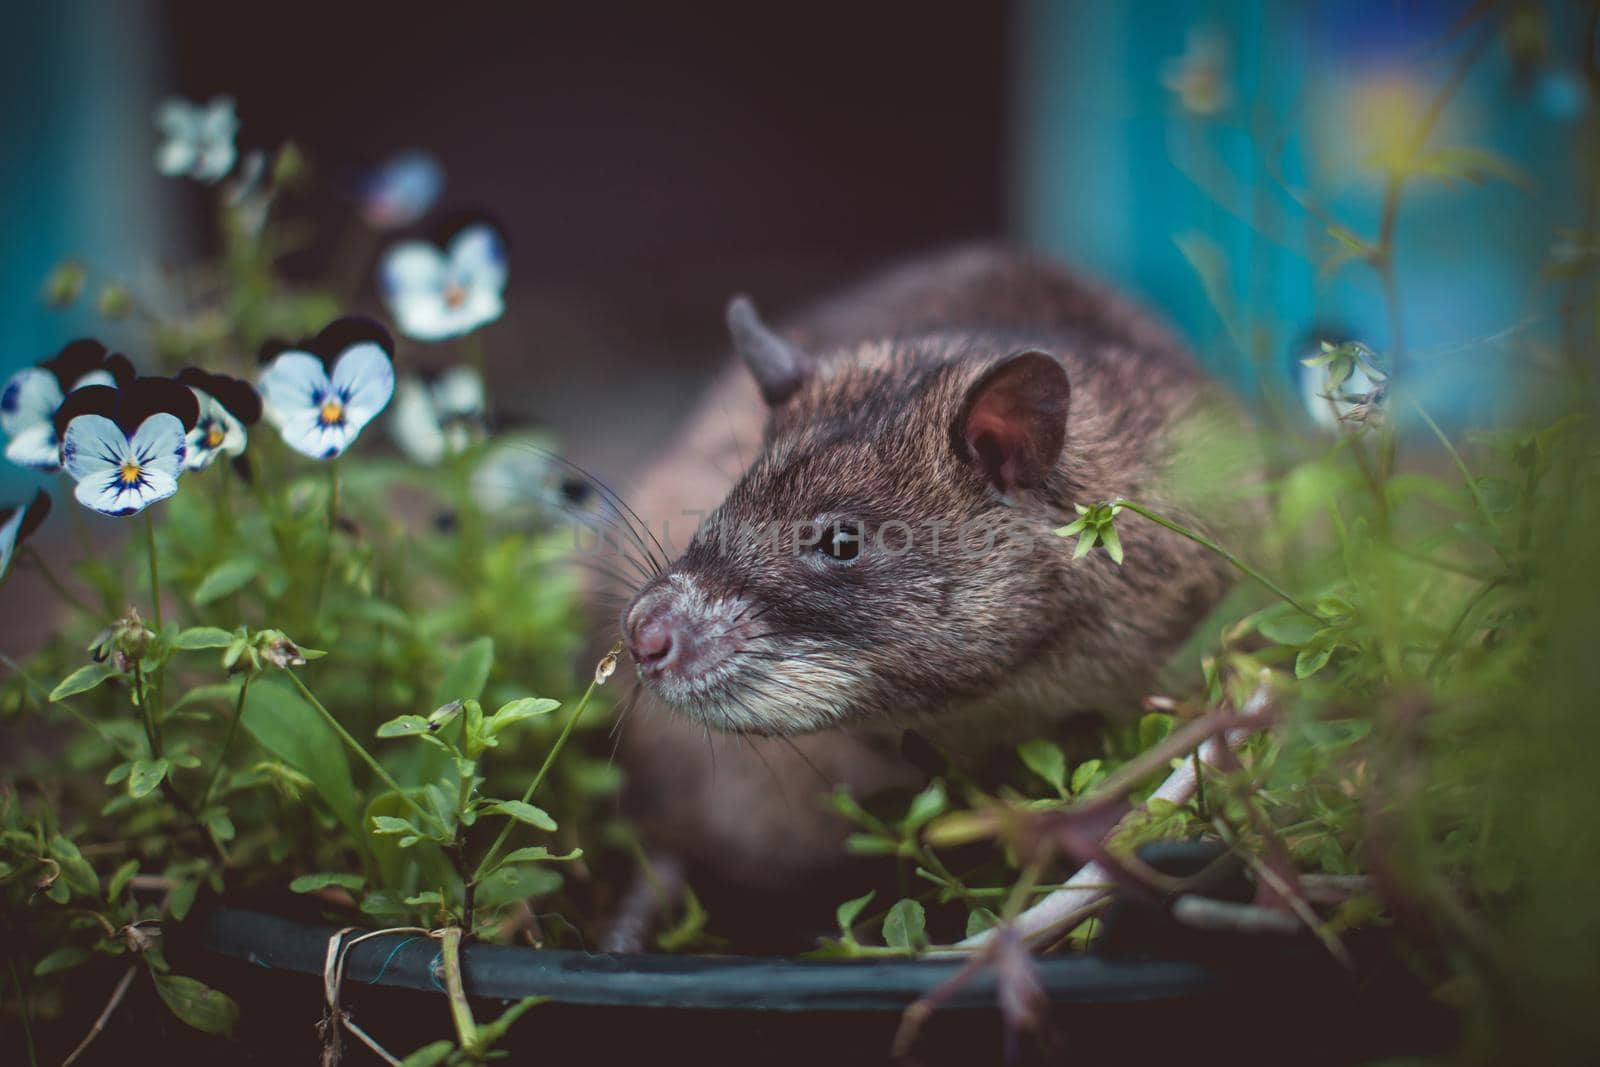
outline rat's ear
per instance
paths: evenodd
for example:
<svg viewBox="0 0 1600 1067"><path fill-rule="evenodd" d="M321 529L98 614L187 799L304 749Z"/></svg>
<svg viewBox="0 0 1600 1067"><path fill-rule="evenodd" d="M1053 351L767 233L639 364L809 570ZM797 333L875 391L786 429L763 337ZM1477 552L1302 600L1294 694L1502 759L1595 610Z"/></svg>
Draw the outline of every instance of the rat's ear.
<svg viewBox="0 0 1600 1067"><path fill-rule="evenodd" d="M958 456L977 467L1000 493L1042 485L1057 461L1064 445L1070 390L1066 371L1054 357L1040 351L1025 351L1006 357L986 371L968 390L952 428L952 444Z"/></svg>
<svg viewBox="0 0 1600 1067"><path fill-rule="evenodd" d="M731 300L726 311L726 319L735 349L754 374L763 397L770 406L778 406L797 390L810 370L810 361L806 354L784 340L761 320L752 302L747 296L739 295Z"/></svg>

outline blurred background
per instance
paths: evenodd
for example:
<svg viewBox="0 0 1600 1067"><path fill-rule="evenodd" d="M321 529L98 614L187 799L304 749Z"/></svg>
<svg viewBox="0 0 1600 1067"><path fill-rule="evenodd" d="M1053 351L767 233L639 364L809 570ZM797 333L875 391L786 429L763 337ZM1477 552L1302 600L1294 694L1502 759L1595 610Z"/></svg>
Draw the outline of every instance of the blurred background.
<svg viewBox="0 0 1600 1067"><path fill-rule="evenodd" d="M118 339L91 311L49 312L39 296L49 269L70 256L152 298L167 285L163 268L216 250L211 191L155 173L155 107L168 96L237 99L240 151L295 141L316 179L276 210L304 227L283 268L290 278L330 282L354 310L380 312L370 275L380 243L355 210L359 174L406 148L431 152L446 174L439 209L486 209L506 228L512 257L506 316L483 332L498 407L557 431L570 454L616 478L662 445L722 356L721 309L730 292L749 291L774 316L890 260L966 240L1004 238L1050 251L1132 291L1174 322L1214 368L1246 390L1296 388L1297 358L1314 336L1358 337L1383 355L1395 325L1404 330L1412 383L1453 423L1502 415L1516 377L1502 343L1551 330L1553 297L1530 283L1568 231L1580 228L1570 176L1574 126L1592 105L1579 69L1588 13L1581 5L1518 7L1489 34L1478 3L1389 1L1280 4L1256 0L1074 4L1040 0L966 5L957 18L925 5L555 4L378 5L289 2L248 6L169 0L68 0L8 10L0 202L8 248L0 263L0 374L38 361L83 332ZM1371 159L1411 130L1443 88L1454 92L1434 140L1483 154L1454 161L1458 172L1407 186L1395 268L1404 314L1391 324L1373 271L1337 261L1353 240L1377 240L1385 190ZM459 345L401 342L401 364L440 367L461 359ZM29 487L29 474L4 465L0 488L9 500ZM1452 72L1467 52L1478 57L1458 86Z"/></svg>

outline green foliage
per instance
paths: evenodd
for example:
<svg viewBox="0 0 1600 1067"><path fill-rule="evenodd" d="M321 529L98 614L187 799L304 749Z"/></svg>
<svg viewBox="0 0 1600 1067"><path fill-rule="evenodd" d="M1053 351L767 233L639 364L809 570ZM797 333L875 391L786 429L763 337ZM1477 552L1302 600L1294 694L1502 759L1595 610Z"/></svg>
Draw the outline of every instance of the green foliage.
<svg viewBox="0 0 1600 1067"><path fill-rule="evenodd" d="M0 715L28 719L21 732L51 738L48 757L6 764L0 784L0 920L28 1002L44 1017L61 1011L64 975L94 969L107 988L135 965L175 1016L205 1032L229 1032L239 1011L227 997L165 967L154 928L186 918L201 894L288 890L314 896L331 921L465 927L471 937L505 940L524 901L540 900L554 944L592 943L595 931L567 887L591 876L579 840L605 842L618 785L597 713L583 720L584 705L530 694L573 696L573 662L580 646L575 577L563 558L571 545L547 508L523 508L512 519L486 510L469 489L490 442L476 442L428 469L386 457L378 423L337 463L316 463L290 451L266 421L250 428L244 463L185 472L178 494L151 509L154 568L143 536L107 539L74 569L89 594L47 644L0 683ZM46 281L46 300L64 307L91 293L145 373L171 373L188 364L253 380L255 352L267 337L309 337L341 311L330 293L290 288L274 271L286 234L244 199L219 199L223 260L185 272L181 285L155 302L116 278L91 278L81 263L64 264ZM450 1044L436 1061L480 1063L530 1000ZM308 161L289 145L272 157L268 190L305 179Z"/></svg>

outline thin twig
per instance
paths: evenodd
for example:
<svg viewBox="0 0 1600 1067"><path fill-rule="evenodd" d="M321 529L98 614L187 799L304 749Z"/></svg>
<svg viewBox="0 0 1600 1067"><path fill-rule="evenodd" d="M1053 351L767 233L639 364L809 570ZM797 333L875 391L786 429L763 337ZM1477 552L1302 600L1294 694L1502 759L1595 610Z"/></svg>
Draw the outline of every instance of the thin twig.
<svg viewBox="0 0 1600 1067"><path fill-rule="evenodd" d="M138 969L138 963L128 967L114 989L110 998L84 1038L74 1050L63 1062L61 1067L70 1067L85 1051L104 1029L109 1019L125 997Z"/></svg>
<svg viewBox="0 0 1600 1067"><path fill-rule="evenodd" d="M1079 869L1063 886L1023 912L1012 925L1022 937L1031 940L1057 929L1064 917L1077 913L1106 897L1114 880L1113 874L1100 864L1091 862ZM1200 763L1216 764L1222 748L1232 749L1242 745L1254 728L1258 728L1271 710L1271 688L1265 678L1236 717L1247 724L1216 734L1213 728L1206 731L1209 735L1199 749ZM1195 763L1184 760L1151 795L1151 799L1161 799L1180 806L1193 797L1197 784ZM972 949L985 947L995 935L991 929L957 943L959 948ZM1104 839L1112 837L1132 819L1147 809L1147 805L1128 813ZM1193 732L1186 732L1183 740L1194 745Z"/></svg>

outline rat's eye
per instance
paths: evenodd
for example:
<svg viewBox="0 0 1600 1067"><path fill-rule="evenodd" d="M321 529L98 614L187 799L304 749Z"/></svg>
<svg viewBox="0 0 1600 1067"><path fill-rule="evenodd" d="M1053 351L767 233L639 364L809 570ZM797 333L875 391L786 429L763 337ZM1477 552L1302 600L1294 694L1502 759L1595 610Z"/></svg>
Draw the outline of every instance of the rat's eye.
<svg viewBox="0 0 1600 1067"><path fill-rule="evenodd" d="M817 550L836 562L849 563L857 559L863 547L863 537L860 523L852 520L844 520L824 526L821 538L816 546Z"/></svg>

